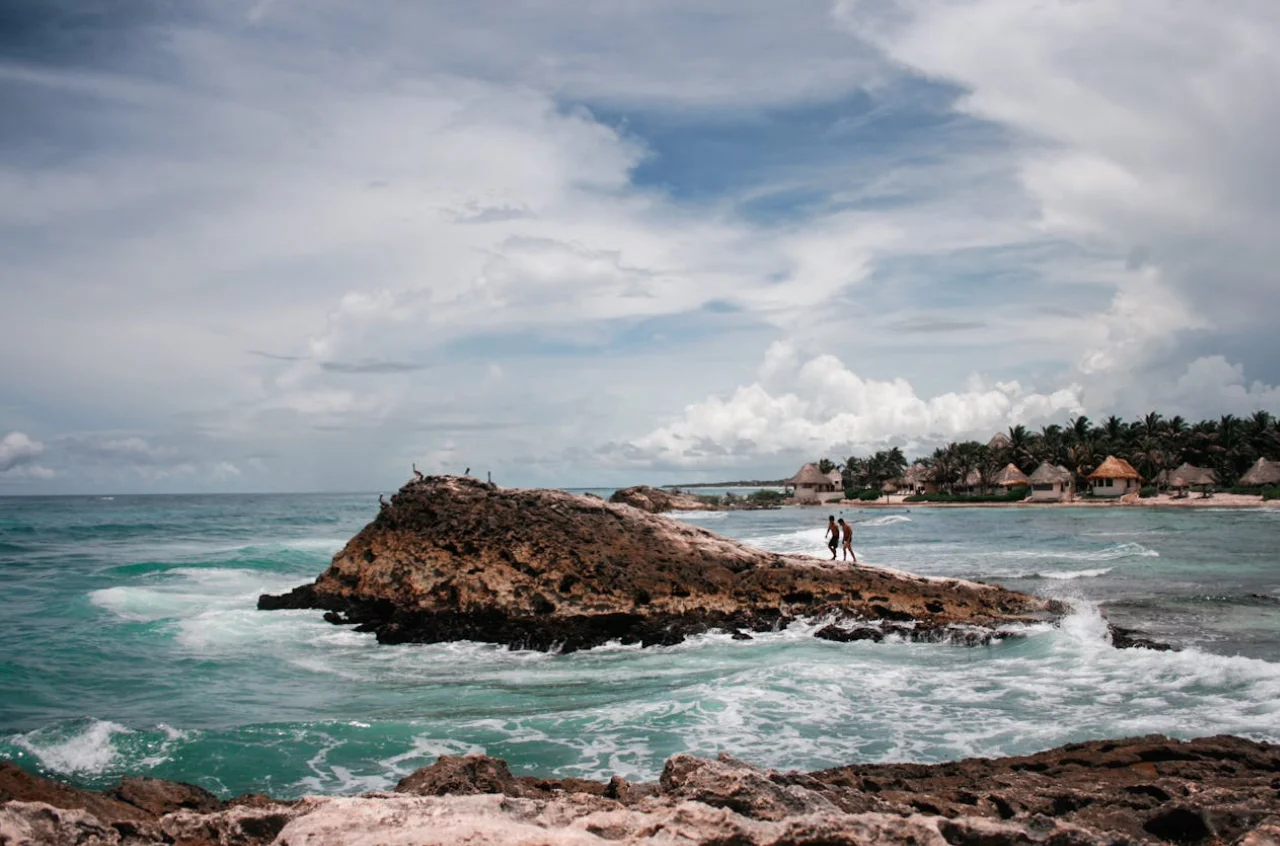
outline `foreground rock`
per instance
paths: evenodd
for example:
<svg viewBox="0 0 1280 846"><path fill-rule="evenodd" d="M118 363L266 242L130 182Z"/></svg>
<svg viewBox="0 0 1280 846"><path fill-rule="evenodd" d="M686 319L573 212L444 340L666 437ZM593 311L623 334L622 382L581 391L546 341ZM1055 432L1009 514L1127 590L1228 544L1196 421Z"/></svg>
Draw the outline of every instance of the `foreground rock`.
<svg viewBox="0 0 1280 846"><path fill-rule="evenodd" d="M897 572L764 552L706 531L626 506L552 490L512 490L458 477L431 477L406 485L335 557L330 567L314 582L280 596L261 596L259 609L323 609L331 623L354 624L386 643L468 640L543 650L575 651L613 641L666 646L707 630L733 631L738 637L787 625L798 618L830 617L842 625L860 621L891 622L902 637L982 643L972 633L977 626L989 637L1000 625L1052 618L1064 610L1060 604L997 587L955 580L928 579Z"/></svg>
<svg viewBox="0 0 1280 846"><path fill-rule="evenodd" d="M614 492L608 500L612 503L629 505L650 513L662 513L676 511L768 510L780 507L777 505L757 502L746 498L736 498L730 503L719 497L700 497L692 494L671 491L644 485L621 488Z"/></svg>
<svg viewBox="0 0 1280 846"><path fill-rule="evenodd" d="M658 783L632 785L616 777L607 784L572 779L552 780L513 776L503 761L486 757L446 758L405 778L392 793L345 798L310 797L291 804L247 796L212 808L189 786L150 782L151 791L180 800L145 808L120 800L123 785L103 794L74 790L0 764L0 842L8 846L82 844L225 846L375 844L707 844L745 846L901 844L905 846L1097 846L1141 843L1267 846L1280 842L1280 747L1224 736L1184 742L1154 737L1076 744L1026 757L966 760L940 765L862 765L804 774L763 770L723 756L715 761L680 754L668 761Z"/></svg>

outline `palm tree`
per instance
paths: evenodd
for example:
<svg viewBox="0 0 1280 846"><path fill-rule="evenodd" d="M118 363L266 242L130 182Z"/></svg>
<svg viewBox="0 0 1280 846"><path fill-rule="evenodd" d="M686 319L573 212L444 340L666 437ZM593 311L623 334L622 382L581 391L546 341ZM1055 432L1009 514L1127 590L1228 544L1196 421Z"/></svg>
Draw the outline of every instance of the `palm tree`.
<svg viewBox="0 0 1280 846"><path fill-rule="evenodd" d="M1141 420L1138 425L1142 435L1148 437L1155 437L1159 435L1164 428L1164 424L1162 416L1158 412L1152 411Z"/></svg>
<svg viewBox="0 0 1280 846"><path fill-rule="evenodd" d="M829 473L837 467L834 462L827 458L821 458L818 463L818 471L824 474Z"/></svg>
<svg viewBox="0 0 1280 846"><path fill-rule="evenodd" d="M1091 435L1093 430L1091 422L1088 417L1084 415L1070 419L1068 426L1068 432L1070 436L1075 443L1081 443L1091 439Z"/></svg>
<svg viewBox="0 0 1280 846"><path fill-rule="evenodd" d="M1110 415L1103 425L1104 432L1108 442L1113 449L1119 446L1122 440L1126 430L1126 425L1118 416Z"/></svg>

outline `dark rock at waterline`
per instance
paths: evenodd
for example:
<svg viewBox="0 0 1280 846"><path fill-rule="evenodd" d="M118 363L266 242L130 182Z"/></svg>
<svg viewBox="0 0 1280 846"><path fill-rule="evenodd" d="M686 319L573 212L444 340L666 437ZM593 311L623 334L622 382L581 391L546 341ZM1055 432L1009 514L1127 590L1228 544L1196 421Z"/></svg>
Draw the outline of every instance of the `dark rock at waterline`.
<svg viewBox="0 0 1280 846"><path fill-rule="evenodd" d="M0 763L0 842L7 846L83 844L260 846L270 842L330 846L352 842L491 845L518 842L554 845L605 842L637 846L658 841L720 846L916 844L920 846L1116 846L1139 843L1272 846L1280 835L1280 746L1222 735L1187 742L1156 736L1072 744L1032 755L992 759L975 758L935 765L893 764L856 765L807 773L770 771L724 756L714 760L680 754L668 760L657 783L631 783L616 776L608 782L514 776L504 761L484 756L446 757L405 777L392 793L279 802L261 796L221 802L190 786L153 781L100 793L74 789ZM143 796L144 809L116 797Z"/></svg>
<svg viewBox="0 0 1280 846"><path fill-rule="evenodd" d="M1137 630L1125 628L1108 623L1108 630L1112 645L1117 648L1123 649L1134 648L1140 648L1158 651L1179 651L1176 647L1166 643L1152 639Z"/></svg>
<svg viewBox="0 0 1280 846"><path fill-rule="evenodd" d="M1065 610L1061 604L998 587L957 580L927 579L898 572L760 551L707 531L630 507L552 490L511 490L460 477L428 477L407 484L334 558L332 565L314 582L279 596L261 596L260 609L319 608L330 622L353 625L387 643L471 640L524 648L570 652L611 642L669 646L700 632L746 633L776 630L801 617L901 622L904 638L934 640L957 626L985 627L1052 618Z"/></svg>

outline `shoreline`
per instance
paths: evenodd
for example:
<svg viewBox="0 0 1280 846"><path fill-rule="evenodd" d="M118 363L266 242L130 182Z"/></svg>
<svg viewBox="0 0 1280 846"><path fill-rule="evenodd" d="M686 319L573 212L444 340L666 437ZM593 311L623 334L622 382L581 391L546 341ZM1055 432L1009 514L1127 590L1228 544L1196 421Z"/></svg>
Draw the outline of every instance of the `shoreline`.
<svg viewBox="0 0 1280 846"><path fill-rule="evenodd" d="M432 846L465 842L483 846L518 843L572 846L609 842L623 846L676 841L692 846L897 843L1019 845L1044 842L1085 846L1144 842L1265 844L1280 836L1280 816L1275 813L1273 775L1280 767L1280 746L1226 734L1187 740L1149 736L1070 743L1021 757L971 758L931 765L904 763L850 764L810 772L769 770L723 755L713 758L679 753L668 759L657 781L634 783L615 775L608 781L514 775L504 760L483 755L445 756L401 779L394 789L350 796L312 795L289 801L255 793L226 800L192 784L129 776L104 791L83 790L0 760L0 839L15 846L99 843L105 846L262 846L291 843L330 846L359 842Z"/></svg>
<svg viewBox="0 0 1280 846"><path fill-rule="evenodd" d="M787 503L788 506L807 508L838 507L901 508L930 507L957 508L1127 508L1212 509L1280 509L1280 500L1263 501L1258 495L1227 494L1216 494L1208 498L1193 496L1183 499L1174 499L1165 495L1131 501L1085 499L1057 502L1050 501L986 502L905 502L902 495L894 494L880 500L868 501L843 499L819 503Z"/></svg>

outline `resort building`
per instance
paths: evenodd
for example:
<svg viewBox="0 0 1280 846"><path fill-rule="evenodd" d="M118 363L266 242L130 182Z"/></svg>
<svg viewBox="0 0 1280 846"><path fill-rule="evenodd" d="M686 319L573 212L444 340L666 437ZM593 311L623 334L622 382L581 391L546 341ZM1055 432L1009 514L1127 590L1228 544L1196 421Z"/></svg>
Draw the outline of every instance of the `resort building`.
<svg viewBox="0 0 1280 846"><path fill-rule="evenodd" d="M839 469L826 474L821 473L815 463L807 463L786 483L794 488L793 498L798 503L818 503L843 499L844 495L843 482Z"/></svg>
<svg viewBox="0 0 1280 846"><path fill-rule="evenodd" d="M1137 493L1141 485L1141 476L1127 461L1108 455L1101 465L1087 477L1091 484L1091 492L1096 497L1120 497L1130 493Z"/></svg>
<svg viewBox="0 0 1280 846"><path fill-rule="evenodd" d="M1160 474L1165 477L1163 483L1183 496L1188 489L1196 487L1206 489L1217 484L1216 476L1212 470L1197 467L1186 462L1172 471Z"/></svg>
<svg viewBox="0 0 1280 846"><path fill-rule="evenodd" d="M936 493L939 489L938 485L933 479L930 469L918 463L908 468L902 477L895 482L899 490L908 494Z"/></svg>
<svg viewBox="0 0 1280 846"><path fill-rule="evenodd" d="M997 487L1009 491L1016 487L1029 487L1029 478L1016 465L1010 463L996 473L992 480L993 487Z"/></svg>
<svg viewBox="0 0 1280 846"><path fill-rule="evenodd" d="M1045 461L1027 478L1031 488L1029 501L1054 502L1072 499L1074 494L1074 479L1072 473L1065 468Z"/></svg>
<svg viewBox="0 0 1280 846"><path fill-rule="evenodd" d="M954 493L970 495L985 493L980 470L976 469L971 469L959 484L955 486Z"/></svg>
<svg viewBox="0 0 1280 846"><path fill-rule="evenodd" d="M1238 484L1242 486L1275 486L1280 485L1280 462L1270 461L1260 457L1254 465L1239 479Z"/></svg>

